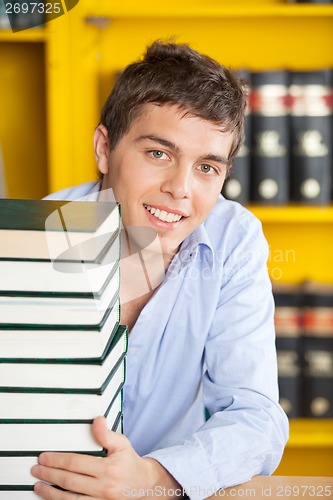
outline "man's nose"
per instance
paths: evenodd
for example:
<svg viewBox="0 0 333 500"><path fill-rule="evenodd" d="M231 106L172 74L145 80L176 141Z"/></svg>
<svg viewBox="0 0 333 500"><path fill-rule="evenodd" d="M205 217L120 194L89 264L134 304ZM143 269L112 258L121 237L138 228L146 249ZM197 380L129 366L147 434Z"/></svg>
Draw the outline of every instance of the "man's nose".
<svg viewBox="0 0 333 500"><path fill-rule="evenodd" d="M164 180L161 185L161 191L164 192L170 193L173 197L178 199L183 198L190 198L192 190L193 176L192 167L184 164L179 164L169 171L167 176Z"/></svg>

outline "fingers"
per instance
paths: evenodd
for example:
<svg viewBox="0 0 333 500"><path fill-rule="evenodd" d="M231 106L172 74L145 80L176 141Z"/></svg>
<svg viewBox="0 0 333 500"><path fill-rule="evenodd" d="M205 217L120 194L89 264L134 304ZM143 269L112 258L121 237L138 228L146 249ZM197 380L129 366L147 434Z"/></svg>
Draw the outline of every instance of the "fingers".
<svg viewBox="0 0 333 500"><path fill-rule="evenodd" d="M43 466L55 468L87 475L88 476L97 477L101 471L102 461L103 457L99 457L82 454L72 453L44 452L38 456L38 463Z"/></svg>
<svg viewBox="0 0 333 500"><path fill-rule="evenodd" d="M94 421L92 426L92 430L95 440L104 448L108 450L108 455L119 452L128 450L131 446L127 438L123 435L112 431L108 429L106 425L106 421L104 417L97 417Z"/></svg>
<svg viewBox="0 0 333 500"><path fill-rule="evenodd" d="M99 457L73 453L45 452L39 456L38 464L31 469L32 476L51 484L39 483L35 485L36 493L47 500L77 500L73 492L77 492L76 496L81 493L79 500L87 500L92 498L96 500L101 499L119 500L127 497L124 493L124 488L133 481L137 481L143 469L141 465L142 458L138 456L125 436L108 430L104 418L100 417L94 420L93 431L95 438L102 446L108 450L108 457ZM56 485L66 491L59 490L51 485Z"/></svg>
<svg viewBox="0 0 333 500"><path fill-rule="evenodd" d="M46 500L98 500L98 498L70 492L63 491L41 482L42 483L36 483L34 487L34 492L39 496Z"/></svg>
<svg viewBox="0 0 333 500"><path fill-rule="evenodd" d="M63 492L43 483L38 483L35 485L35 489L38 495L40 491L45 492L52 498L60 498L63 500L73 500L74 496L70 492L75 492L84 493L87 495L94 495L98 490L99 483L96 479L89 476L79 474L58 469L51 468L40 465L37 465L32 468L32 474L37 478L52 484L54 484L67 491ZM59 497L59 493L63 495Z"/></svg>

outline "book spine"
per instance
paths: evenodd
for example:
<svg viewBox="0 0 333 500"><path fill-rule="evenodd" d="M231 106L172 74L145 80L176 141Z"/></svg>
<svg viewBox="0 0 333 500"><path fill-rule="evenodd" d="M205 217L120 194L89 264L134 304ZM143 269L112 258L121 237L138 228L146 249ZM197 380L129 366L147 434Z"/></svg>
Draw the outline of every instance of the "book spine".
<svg viewBox="0 0 333 500"><path fill-rule="evenodd" d="M250 168L251 160L250 156L251 144L251 124L250 101L251 86L250 79L251 73L246 70L241 70L236 73L243 80L247 93L248 101L247 105L246 116L244 127L244 141L240 148L234 161L230 175L225 181L221 192L224 197L230 200L238 202L242 204L248 204L250 200Z"/></svg>
<svg viewBox="0 0 333 500"><path fill-rule="evenodd" d="M331 201L332 189L332 115L333 83L333 70L329 70L293 72L290 73L290 86L289 90L291 107L290 131L291 139L291 200L305 204L327 204Z"/></svg>
<svg viewBox="0 0 333 500"><path fill-rule="evenodd" d="M300 323L301 314L300 301L300 295L293 293L282 293L274 292L275 304L276 304L275 315L276 343L278 366L279 402L282 407L289 418L299 417L301 412L301 403L300 399L301 391L301 362L302 358L301 354Z"/></svg>
<svg viewBox="0 0 333 500"><path fill-rule="evenodd" d="M303 388L302 395L303 407L302 416L316 418L333 418L333 293L331 296L332 307L327 307L327 296L323 297L319 294L308 294L305 298L305 304L303 318L303 323L304 335L303 339L304 345L303 349L304 353L303 378Z"/></svg>
<svg viewBox="0 0 333 500"><path fill-rule="evenodd" d="M283 204L289 201L289 132L288 127L289 123L288 108L288 70L253 72L251 77L252 85L251 99L252 121L252 176L251 197L254 202L265 204Z"/></svg>

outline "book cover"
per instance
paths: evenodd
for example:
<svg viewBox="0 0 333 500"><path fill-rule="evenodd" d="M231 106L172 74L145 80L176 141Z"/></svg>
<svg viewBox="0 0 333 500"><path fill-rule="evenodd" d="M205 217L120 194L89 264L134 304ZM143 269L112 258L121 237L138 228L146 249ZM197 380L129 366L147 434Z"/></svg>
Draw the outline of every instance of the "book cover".
<svg viewBox="0 0 333 500"><path fill-rule="evenodd" d="M283 285L273 284L273 290L275 305L275 315L276 343L278 367L279 401L282 407L289 418L299 417L301 414L301 384L302 380L301 376L302 370L301 335L302 303L302 296L301 287L294 285Z"/></svg>
<svg viewBox="0 0 333 500"><path fill-rule="evenodd" d="M20 492L30 498L27 493L33 493L33 486L36 482L36 478L31 475L30 470L37 462L38 456L42 452L34 452L28 451L24 453L17 452L9 453L2 453L0 450L0 498L8 498L1 495L8 493L10 498L12 493L18 493ZM111 428L112 431L122 434L122 412L118 412L118 413ZM100 450L102 451L90 452L84 452L86 454L103 457L106 457L106 450ZM25 500L25 496L21 497L16 497L14 494L13 498L22 498Z"/></svg>
<svg viewBox="0 0 333 500"><path fill-rule="evenodd" d="M291 199L304 204L327 204L331 201L332 187L332 163L333 159L332 148L333 126L332 127L333 69L324 69L313 71L290 71L290 86L289 91L291 103L291 119L290 124L291 146Z"/></svg>
<svg viewBox="0 0 333 500"><path fill-rule="evenodd" d="M107 243L111 235L120 228L120 212L118 204L110 202L95 202L51 200L0 199L0 259L34 259L84 261L92 261L97 258Z"/></svg>
<svg viewBox="0 0 333 500"><path fill-rule="evenodd" d="M37 423L9 423L0 425L0 457L10 456L13 457L17 455L28 456L46 451L76 452L87 454L105 455L105 451L95 440L91 431L92 420L86 422L54 423L48 423L48 421ZM119 394L110 408L106 418L107 427L112 430L121 428L121 394Z"/></svg>
<svg viewBox="0 0 333 500"><path fill-rule="evenodd" d="M8 295L17 296L21 295L52 296L58 294L62 296L74 296L79 297L100 296L120 259L120 239L119 232L115 231L110 237L108 242L94 262L86 261L60 261L40 260L10 260L0 259L0 295Z"/></svg>
<svg viewBox="0 0 333 500"><path fill-rule="evenodd" d="M100 358L49 359L11 358L0 358L0 392L12 391L14 388L47 389L49 393L53 388L57 392L61 392L70 389L102 389L103 385L112 369L127 350L127 340L128 330L126 325L120 325L116 333Z"/></svg>
<svg viewBox="0 0 333 500"><path fill-rule="evenodd" d="M251 99L252 131L252 170L251 197L253 202L264 204L283 204L289 201L289 131L288 88L288 70L277 70L252 72L251 79L252 84Z"/></svg>
<svg viewBox="0 0 333 500"><path fill-rule="evenodd" d="M54 294L54 296L31 293L21 293L17 296L8 293L0 296L0 329L5 328L9 325L34 325L38 324L43 325L45 330L50 325L96 325L101 322L107 310L114 299L119 293L120 274L119 265L117 265L114 270L113 274L109 275L108 280L101 295L97 296L92 295L75 297L58 294Z"/></svg>
<svg viewBox="0 0 333 500"><path fill-rule="evenodd" d="M40 452L31 453L33 452L22 453L16 452L12 454L2 455L0 450L0 499L1 497L1 491L11 490L14 491L29 491L36 482L36 478L33 477L30 472L31 468L38 463L38 456ZM119 412L111 429L113 432L122 433L122 413ZM102 457L106 455L104 450L100 452L88 453L89 455L100 456Z"/></svg>
<svg viewBox="0 0 333 500"><path fill-rule="evenodd" d="M0 391L0 424L5 423L9 421L18 423L30 421L30 424L39 420L76 421L93 419L97 415L106 415L109 407L122 388L125 380L125 353L112 369L101 389L91 390L93 389L69 390L61 392L54 390L49 393L46 387L44 391L25 388L15 391Z"/></svg>
<svg viewBox="0 0 333 500"><path fill-rule="evenodd" d="M93 325L82 325L78 324L68 325L49 325L48 327L44 325L24 324L17 325L9 324L0 326L0 358L49 358L98 358L102 356L108 343L113 337L116 332L119 325L120 317L120 304L119 295L116 295L110 305L99 324Z"/></svg>
<svg viewBox="0 0 333 500"><path fill-rule="evenodd" d="M303 338L304 346L303 351L304 355L303 368L303 390L302 395L303 407L302 416L314 418L333 418L333 286L316 283L307 283L304 288Z"/></svg>
<svg viewBox="0 0 333 500"><path fill-rule="evenodd" d="M0 456L0 489L7 487L13 487L26 486L35 484L36 480L30 473L31 468L38 463L38 455L22 456L23 455L11 456Z"/></svg>
<svg viewBox="0 0 333 500"><path fill-rule="evenodd" d="M33 477L30 472L31 468L37 463L39 453L34 453L28 452L24 454L22 453L17 453L2 455L0 450L0 500L2 497L2 493L23 492L26 494L32 492L33 485L36 483L36 478ZM122 414L120 411L115 420L111 430L118 433L122 433ZM104 457L106 454L105 450L102 451L88 454ZM27 498L31 498L28 495Z"/></svg>
<svg viewBox="0 0 333 500"><path fill-rule="evenodd" d="M248 102L244 130L245 134L244 141L240 148L234 161L230 175L225 180L222 190L222 195L226 198L230 200L236 201L244 205L249 203L250 199L250 176L251 154L251 122L250 99L251 85L250 78L251 74L250 71L244 69L237 72L238 76L242 79L247 90Z"/></svg>

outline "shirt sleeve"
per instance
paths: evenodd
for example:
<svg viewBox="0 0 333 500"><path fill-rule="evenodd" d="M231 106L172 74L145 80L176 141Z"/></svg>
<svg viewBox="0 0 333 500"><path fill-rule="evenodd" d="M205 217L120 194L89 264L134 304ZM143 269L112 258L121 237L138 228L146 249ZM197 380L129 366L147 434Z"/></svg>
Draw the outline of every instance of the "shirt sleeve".
<svg viewBox="0 0 333 500"><path fill-rule="evenodd" d="M203 385L205 405L211 416L199 430L177 445L150 453L149 457L156 459L171 473L192 500L203 500L218 490L248 481L255 475L271 475L280 462L288 436L288 420L278 402L277 365L275 345L274 316L274 305L270 281L267 270L268 246L258 220L253 217L247 228L242 227L223 264L220 294L215 316L205 345L205 365Z"/></svg>

